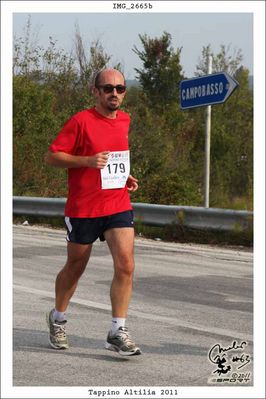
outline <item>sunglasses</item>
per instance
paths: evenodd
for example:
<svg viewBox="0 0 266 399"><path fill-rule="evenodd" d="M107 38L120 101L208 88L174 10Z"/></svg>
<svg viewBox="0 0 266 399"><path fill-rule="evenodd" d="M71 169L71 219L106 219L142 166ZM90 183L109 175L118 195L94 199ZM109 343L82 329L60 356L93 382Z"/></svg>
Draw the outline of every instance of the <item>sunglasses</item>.
<svg viewBox="0 0 266 399"><path fill-rule="evenodd" d="M120 94L124 93L126 90L126 86L122 85L118 85L114 86L110 84L106 84L104 85L98 85L97 88L102 88L104 92L104 93L108 94L113 92L114 89L116 89L117 93Z"/></svg>

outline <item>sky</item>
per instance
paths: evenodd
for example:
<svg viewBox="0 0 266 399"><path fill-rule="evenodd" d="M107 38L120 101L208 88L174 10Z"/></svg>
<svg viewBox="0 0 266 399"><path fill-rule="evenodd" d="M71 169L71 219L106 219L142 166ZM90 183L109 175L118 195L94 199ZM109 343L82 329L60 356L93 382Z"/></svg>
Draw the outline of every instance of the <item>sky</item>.
<svg viewBox="0 0 266 399"><path fill-rule="evenodd" d="M143 49L139 36L145 34L152 38L162 36L164 30L172 35L172 47L176 49L182 47L181 56L181 64L186 77L193 77L200 59L203 47L210 44L215 55L220 51L222 45L229 46L229 55L234 56L237 50L241 49L243 57L242 65L249 69L251 76L253 72L253 13L230 12L200 13L176 12L135 14L129 13L94 13L90 12L80 13L60 13L48 12L36 13L13 13L13 31L16 36L23 36L28 16L31 15L32 32L40 44L47 48L49 41L49 36L57 40L57 46L69 52L74 49L75 24L79 25L80 32L83 38L85 49L89 49L92 42L99 39L106 53L111 56L111 65L121 61L126 79L134 79L136 74L134 68L143 67L140 58L132 50L135 45L139 50Z"/></svg>

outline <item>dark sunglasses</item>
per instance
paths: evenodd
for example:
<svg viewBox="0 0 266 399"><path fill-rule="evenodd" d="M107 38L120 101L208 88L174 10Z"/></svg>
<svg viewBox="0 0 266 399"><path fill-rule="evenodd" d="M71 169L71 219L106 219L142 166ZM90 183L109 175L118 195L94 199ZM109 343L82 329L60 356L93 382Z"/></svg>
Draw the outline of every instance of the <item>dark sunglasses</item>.
<svg viewBox="0 0 266 399"><path fill-rule="evenodd" d="M120 94L124 93L126 90L126 86L122 85L118 85L114 86L110 84L107 84L103 85L98 85L97 88L102 88L104 92L104 93L109 94L107 93L112 93L115 88L117 92L119 94Z"/></svg>

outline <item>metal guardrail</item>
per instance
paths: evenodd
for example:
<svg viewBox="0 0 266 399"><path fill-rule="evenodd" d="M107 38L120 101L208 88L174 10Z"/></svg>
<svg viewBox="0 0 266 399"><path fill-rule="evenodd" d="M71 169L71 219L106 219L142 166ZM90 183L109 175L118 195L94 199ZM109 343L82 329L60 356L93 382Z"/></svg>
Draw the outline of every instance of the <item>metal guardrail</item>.
<svg viewBox="0 0 266 399"><path fill-rule="evenodd" d="M214 208L210 208L187 206L160 205L140 203L132 203L134 211L135 221L145 225L163 227L169 225L175 225L202 230L231 231L239 232L246 231L253 231L253 212ZM15 215L47 217L64 217L65 198L22 197L15 196L13 199L13 212Z"/></svg>

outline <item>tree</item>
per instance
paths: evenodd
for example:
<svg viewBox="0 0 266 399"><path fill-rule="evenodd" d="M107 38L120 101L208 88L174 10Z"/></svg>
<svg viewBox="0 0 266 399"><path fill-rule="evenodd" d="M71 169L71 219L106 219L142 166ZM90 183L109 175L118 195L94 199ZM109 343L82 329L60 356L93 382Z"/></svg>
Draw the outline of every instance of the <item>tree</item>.
<svg viewBox="0 0 266 399"><path fill-rule="evenodd" d="M98 39L91 43L90 47L87 51L83 43L83 39L80 32L78 24L75 24L75 44L76 58L78 62L80 80L83 85L87 86L91 84L95 75L98 71L107 66L112 56L107 55L104 51L103 47Z"/></svg>
<svg viewBox="0 0 266 399"><path fill-rule="evenodd" d="M182 70L180 63L180 56L182 48L175 50L171 45L171 35L165 31L162 36L158 38L151 38L146 35L139 35L142 45L144 49L141 52L135 45L132 50L138 55L143 63L143 69L134 68L138 75L138 79L147 97L147 100L151 105L156 106L164 107L174 101L177 101L179 94L179 82L183 79Z"/></svg>
<svg viewBox="0 0 266 399"><path fill-rule="evenodd" d="M16 75L21 74L25 76L31 74L32 71L40 70L41 67L40 62L40 58L39 54L42 49L41 47L37 45L38 35L35 28L35 32L32 31L31 16L30 18L30 14L27 19L26 25L24 28L24 37L18 37L14 36L13 57L13 74Z"/></svg>
<svg viewBox="0 0 266 399"><path fill-rule="evenodd" d="M232 54L230 54L231 48L230 44L229 46L221 45L220 47L220 51L215 55L212 50L210 45L206 46L203 46L202 52L202 56L196 68L195 76L200 76L208 74L208 55L212 56L212 73L221 72L227 72L231 75L234 75L239 67L243 59L243 55L241 49L235 49Z"/></svg>

